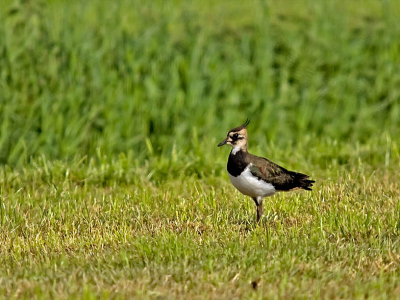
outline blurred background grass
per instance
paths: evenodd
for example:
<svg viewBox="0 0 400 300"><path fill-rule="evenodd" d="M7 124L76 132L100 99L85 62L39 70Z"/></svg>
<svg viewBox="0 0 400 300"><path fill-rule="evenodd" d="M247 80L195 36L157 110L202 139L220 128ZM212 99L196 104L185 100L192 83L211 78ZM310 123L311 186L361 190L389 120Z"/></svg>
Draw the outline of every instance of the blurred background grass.
<svg viewBox="0 0 400 300"><path fill-rule="evenodd" d="M0 6L0 163L12 166L22 166L39 156L60 160L80 159L85 156L112 159L121 157L138 166L148 163L158 170L159 177L180 172L204 174L215 170L215 159L221 165L225 163L227 153L215 147L228 130L250 118L250 151L278 161L285 159L291 166L308 162L323 167L362 160L372 165L390 165L393 160L399 162L400 94L400 2L394 1L230 1L15 1L3 0Z"/></svg>
<svg viewBox="0 0 400 300"><path fill-rule="evenodd" d="M155 1L0 0L0 266L0 299L35 298L91 299L100 298L212 298L218 299L301 298L396 298L400 290L400 220L400 128L400 1L361 0L341 1L328 0L258 1L218 0ZM264 203L265 218L261 227L254 222L254 203L232 188L226 174L227 148L216 147L230 129L249 119L250 152L270 158L285 167L311 175L317 182L312 193L279 194Z"/></svg>

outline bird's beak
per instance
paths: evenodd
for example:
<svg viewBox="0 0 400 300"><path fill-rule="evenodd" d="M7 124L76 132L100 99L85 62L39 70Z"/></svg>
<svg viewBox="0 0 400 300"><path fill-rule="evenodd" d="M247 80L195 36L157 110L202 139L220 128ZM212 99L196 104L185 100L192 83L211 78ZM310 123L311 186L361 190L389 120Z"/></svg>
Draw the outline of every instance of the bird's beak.
<svg viewBox="0 0 400 300"><path fill-rule="evenodd" d="M226 144L227 142L227 138L225 139L217 145L219 146L217 147L220 147Z"/></svg>

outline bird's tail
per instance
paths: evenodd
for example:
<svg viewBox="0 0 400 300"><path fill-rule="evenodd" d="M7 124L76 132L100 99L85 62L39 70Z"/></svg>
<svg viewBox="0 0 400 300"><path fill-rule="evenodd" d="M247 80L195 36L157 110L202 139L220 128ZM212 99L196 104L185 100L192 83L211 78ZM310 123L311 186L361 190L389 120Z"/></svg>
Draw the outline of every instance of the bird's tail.
<svg viewBox="0 0 400 300"><path fill-rule="evenodd" d="M311 191L314 183L315 183L315 180L310 180L308 175L300 173L294 172L290 172L292 177L294 180L296 184L296 188L300 188L302 189Z"/></svg>

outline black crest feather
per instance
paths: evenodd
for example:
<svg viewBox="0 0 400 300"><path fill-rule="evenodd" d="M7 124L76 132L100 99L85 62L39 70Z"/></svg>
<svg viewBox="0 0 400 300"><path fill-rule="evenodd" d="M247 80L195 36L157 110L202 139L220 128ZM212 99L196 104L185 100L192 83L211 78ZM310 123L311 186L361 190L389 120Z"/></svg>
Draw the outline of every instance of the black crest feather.
<svg viewBox="0 0 400 300"><path fill-rule="evenodd" d="M230 130L229 132L237 132L247 127L247 126L250 122L250 121L248 118L245 123L240 126Z"/></svg>

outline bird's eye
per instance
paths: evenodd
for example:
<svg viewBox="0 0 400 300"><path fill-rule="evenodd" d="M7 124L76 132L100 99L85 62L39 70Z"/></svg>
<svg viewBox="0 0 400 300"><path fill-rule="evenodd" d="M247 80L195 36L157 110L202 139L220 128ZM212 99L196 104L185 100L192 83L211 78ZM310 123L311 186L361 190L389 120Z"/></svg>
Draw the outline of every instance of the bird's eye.
<svg viewBox="0 0 400 300"><path fill-rule="evenodd" d="M232 137L233 139L237 139L238 138L238 134L236 132Z"/></svg>

